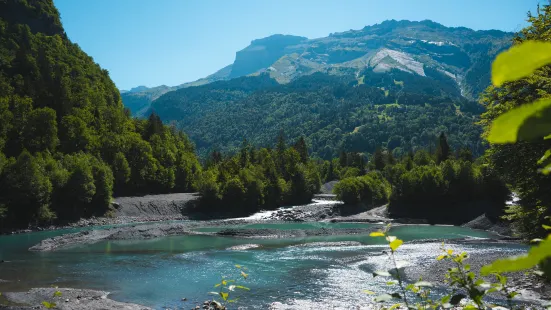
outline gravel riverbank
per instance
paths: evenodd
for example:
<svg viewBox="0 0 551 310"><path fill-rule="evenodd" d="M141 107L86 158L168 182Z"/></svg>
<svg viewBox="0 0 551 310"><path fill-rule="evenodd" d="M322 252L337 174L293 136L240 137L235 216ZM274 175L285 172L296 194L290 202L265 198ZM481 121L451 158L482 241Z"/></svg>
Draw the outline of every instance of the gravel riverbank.
<svg viewBox="0 0 551 310"><path fill-rule="evenodd" d="M45 309L42 302L55 303L55 309L66 310L98 310L102 309L151 310L151 308L145 306L129 303L124 303L115 301L108 298L109 292L82 289L60 288L34 288L26 292L11 292L3 293L3 297L8 301L9 305L0 305L0 309L12 310L35 309Z"/></svg>

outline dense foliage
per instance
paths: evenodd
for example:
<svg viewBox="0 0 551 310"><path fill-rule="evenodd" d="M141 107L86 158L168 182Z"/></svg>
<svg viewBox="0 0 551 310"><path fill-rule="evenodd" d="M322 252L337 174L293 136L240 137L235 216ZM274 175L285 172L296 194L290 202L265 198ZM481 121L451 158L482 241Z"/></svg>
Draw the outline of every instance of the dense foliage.
<svg viewBox="0 0 551 310"><path fill-rule="evenodd" d="M316 163L310 160L304 139L300 138L293 146L287 147L282 133L280 133L276 147L272 150L267 148L255 149L245 139L240 150L236 155L223 158L219 152L213 152L210 156L199 182L199 189L202 195L201 207L205 210L236 214L253 212L261 208L266 209L272 209L282 205L303 204L310 202L314 194L319 192L321 181Z"/></svg>
<svg viewBox="0 0 551 310"><path fill-rule="evenodd" d="M372 171L362 176L364 169L357 169L359 175L345 177L350 173L350 169L343 169L339 162L330 163L338 167L332 171L339 171L344 178L335 186L334 191L338 198L349 204L363 202L369 205L383 204L390 201L388 210L392 216L397 217L420 218L438 222L461 224L485 213L490 217L496 218L504 213L502 209L508 196L509 192L505 186L487 166L472 162L472 156L468 150L462 150L453 154L448 145L446 137L443 133L438 139L437 150L432 154L423 149L405 156L400 160L396 160L388 150L378 150L373 154L367 168Z"/></svg>
<svg viewBox="0 0 551 310"><path fill-rule="evenodd" d="M362 202L372 205L384 203L388 202L391 191L391 187L388 181L378 172L370 172L369 174L361 176L345 178L335 185L334 192L337 196L337 198L347 204L352 204Z"/></svg>
<svg viewBox="0 0 551 310"><path fill-rule="evenodd" d="M491 167L510 185L512 189L520 198L520 205L512 208L509 218L515 220L521 232L531 235L540 235L545 234L540 224L545 222L544 218L551 215L551 177L538 173L540 167L537 163L547 150L551 148L551 140L545 140L541 138L530 141L522 141L515 144L492 144L491 148L485 154ZM517 107L523 106L540 99L551 98L551 66L545 66L525 78L504 84L500 87L489 87L482 100L488 110L482 115L482 122L485 126L485 136L489 133L492 122L501 115ZM549 41L551 37L549 30L551 26L551 6L545 6L537 10L537 15L529 15L529 25L518 33L514 40L514 44L518 45L529 40ZM550 128L542 122L540 128Z"/></svg>
<svg viewBox="0 0 551 310"><path fill-rule="evenodd" d="M337 157L341 151L371 153L378 147L387 147L399 156L416 149L435 149L434 138L445 131L452 147L456 149L468 147L477 155L482 154L485 148L480 139L481 129L474 124L482 110L480 106L461 97L456 83L444 74L427 70L427 78L396 70L383 74L376 73L369 69L362 73L363 84L359 84L355 77L333 76L319 73L299 78L286 85L279 85L266 75L217 82L203 86L187 88L165 94L153 103L153 108L164 120L173 121L188 134L196 144L200 156L204 158L213 149L234 153L238 151L243 137L257 147L268 147L283 128L290 140L304 136L309 145L312 156L327 159Z"/></svg>
<svg viewBox="0 0 551 310"><path fill-rule="evenodd" d="M0 189L0 218L3 227L21 227L31 223L48 222L56 218L66 220L88 215L104 213L108 209L112 194L129 194L155 192L184 191L192 189L196 173L200 172L193 145L184 134L163 125L160 119L154 114L147 120L133 120L123 108L118 90L110 79L107 71L102 69L75 44L71 43L64 32L56 9L51 1L15 1L0 1Z"/></svg>

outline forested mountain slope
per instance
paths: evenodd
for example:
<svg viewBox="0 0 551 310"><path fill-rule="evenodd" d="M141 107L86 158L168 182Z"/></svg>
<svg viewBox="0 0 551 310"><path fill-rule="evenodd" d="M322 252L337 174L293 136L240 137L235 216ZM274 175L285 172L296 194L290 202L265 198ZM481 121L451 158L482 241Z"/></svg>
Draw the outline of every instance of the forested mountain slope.
<svg viewBox="0 0 551 310"><path fill-rule="evenodd" d="M51 0L0 0L0 228L25 226L30 223L48 222L55 219L66 220L93 214L101 214L107 210L113 193L131 194L149 192L185 191L192 188L195 173L200 169L192 144L185 135L163 125L158 117L153 116L148 120L134 120L125 112L119 93L106 70L102 70L89 56L67 38L60 21L59 14Z"/></svg>
<svg viewBox="0 0 551 310"><path fill-rule="evenodd" d="M338 156L341 150L371 153L378 147L387 147L399 157L411 150L433 148L437 136L442 132L446 132L454 149L468 147L478 156L485 150L480 139L481 131L475 124L482 107L462 97L459 89L453 80L435 70L427 70L428 78L397 70L382 74L368 69L362 72L364 83L360 84L353 76L337 76L318 73L302 77L281 86L266 74L218 82L202 86L187 88L165 94L153 103L153 108L162 118L173 122L188 133L202 156L212 150L235 152L245 138L255 146L267 146L272 144L281 129L290 141L295 141L301 136L305 136L313 156L328 159Z"/></svg>

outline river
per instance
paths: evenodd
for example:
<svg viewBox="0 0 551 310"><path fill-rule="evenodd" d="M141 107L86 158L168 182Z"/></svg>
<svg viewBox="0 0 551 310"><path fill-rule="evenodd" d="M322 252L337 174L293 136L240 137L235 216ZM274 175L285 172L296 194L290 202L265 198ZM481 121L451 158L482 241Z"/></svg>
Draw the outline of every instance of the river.
<svg viewBox="0 0 551 310"><path fill-rule="evenodd" d="M0 264L0 279L10 281L0 283L0 291L26 290L32 287L46 287L51 286L98 289L112 292L110 298L120 301L137 303L158 309L180 307L190 308L212 297L208 295L224 274L229 278L239 278L239 271L234 265L247 266L249 277L241 283L252 290L242 294L238 304L246 305L251 309L266 309L272 302L284 309L339 307L347 308L368 303L373 297L361 292L366 289L380 293L389 291L384 278L373 278L372 271L390 268L383 242L365 235L322 236L282 239L255 239L199 235L175 236L148 240L104 241L93 244L79 245L53 252L29 252L28 248L46 238L79 230L73 229L31 233L0 237L0 259L6 261ZM486 243L483 238L495 237L492 233L451 226L406 225L394 227L392 233L407 242L399 251L398 257L413 264L409 269L422 268L435 260L441 244L437 242L410 242L414 240L476 238L479 242L466 244L456 243L451 246L457 251L497 253L501 255L514 255L526 251L525 245ZM361 228L379 225L358 223L277 223L232 225L231 228L266 229L334 229ZM207 222L198 231L211 232L218 231L222 227L209 227ZM255 244L256 248L242 245Z"/></svg>

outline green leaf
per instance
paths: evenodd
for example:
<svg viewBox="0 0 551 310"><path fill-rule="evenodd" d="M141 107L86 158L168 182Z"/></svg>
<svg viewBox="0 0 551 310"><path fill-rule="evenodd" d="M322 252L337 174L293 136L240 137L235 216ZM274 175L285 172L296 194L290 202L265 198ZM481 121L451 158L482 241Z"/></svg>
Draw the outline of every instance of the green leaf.
<svg viewBox="0 0 551 310"><path fill-rule="evenodd" d="M525 41L524 43L514 46L507 51L498 55L492 65L492 83L496 86L500 87L503 83L516 80L531 75L534 71L543 66L551 63L551 43L536 41Z"/></svg>
<svg viewBox="0 0 551 310"><path fill-rule="evenodd" d="M519 271L529 269L537 265L539 262L548 257L551 257L551 238L548 238L535 247L531 248L527 254L494 261L492 264L484 266L481 270L481 274L484 276L493 273L499 273Z"/></svg>
<svg viewBox="0 0 551 310"><path fill-rule="evenodd" d="M55 291L53 295L54 297L58 297L62 296L62 293L59 291Z"/></svg>
<svg viewBox="0 0 551 310"><path fill-rule="evenodd" d="M507 298L511 299L518 295L520 293L516 292L512 292L508 294L507 297Z"/></svg>
<svg viewBox="0 0 551 310"><path fill-rule="evenodd" d="M393 297L391 295L387 294L382 294L380 295L376 297L375 297L374 301L377 302L383 302L387 301L392 300Z"/></svg>
<svg viewBox="0 0 551 310"><path fill-rule="evenodd" d="M390 277L392 275L389 272L385 271L377 271L373 272L373 277L380 276Z"/></svg>
<svg viewBox="0 0 551 310"><path fill-rule="evenodd" d="M491 293L496 292L500 290L499 288L493 287L495 288L491 288L486 291L486 293L489 293L487 294Z"/></svg>
<svg viewBox="0 0 551 310"><path fill-rule="evenodd" d="M400 304L396 304L392 305L389 309L388 307L388 310L392 310L396 309L402 305Z"/></svg>
<svg viewBox="0 0 551 310"><path fill-rule="evenodd" d="M368 236L373 237L383 237L386 235L382 232L373 232Z"/></svg>
<svg viewBox="0 0 551 310"><path fill-rule="evenodd" d="M466 295L462 294L457 294L453 296L452 295L450 302L453 305L458 305L461 301L462 299L466 297Z"/></svg>
<svg viewBox="0 0 551 310"><path fill-rule="evenodd" d="M363 292L369 295L375 295L376 293L372 291L368 290L364 290Z"/></svg>
<svg viewBox="0 0 551 310"><path fill-rule="evenodd" d="M522 105L507 112L501 115L493 121L488 137L488 141L495 144L512 143L517 142L517 140L530 140L543 137L549 133L551 129L549 125L551 120L547 119L544 112L548 112L551 107L551 98L536 101L534 103Z"/></svg>
<svg viewBox="0 0 551 310"><path fill-rule="evenodd" d="M400 239L397 239L389 243L389 245L392 251L396 251L403 243L404 242Z"/></svg>
<svg viewBox="0 0 551 310"><path fill-rule="evenodd" d="M250 288L245 287L240 285L236 285L235 288L245 290L250 291Z"/></svg>
<svg viewBox="0 0 551 310"><path fill-rule="evenodd" d="M394 285L399 283L396 281L389 281L385 283L390 286L390 285Z"/></svg>
<svg viewBox="0 0 551 310"><path fill-rule="evenodd" d="M435 259L439 261L444 259L448 257L447 255L441 255L437 257L437 258Z"/></svg>
<svg viewBox="0 0 551 310"><path fill-rule="evenodd" d="M551 174L551 162L550 164L541 169L541 171L540 171L542 174L547 175Z"/></svg>
<svg viewBox="0 0 551 310"><path fill-rule="evenodd" d="M549 149L549 151L548 149L539 161L538 159L538 164L542 165L545 161L551 157L551 149Z"/></svg>
<svg viewBox="0 0 551 310"><path fill-rule="evenodd" d="M229 293L224 292L220 292L219 294L222 298L225 302L228 298L229 297Z"/></svg>
<svg viewBox="0 0 551 310"><path fill-rule="evenodd" d="M477 286L483 289L491 289L491 284L487 283L480 283L482 284L478 284Z"/></svg>
<svg viewBox="0 0 551 310"><path fill-rule="evenodd" d="M249 278L248 277L248 273L247 275L246 273L242 271L241 274L241 276L245 279Z"/></svg>
<svg viewBox="0 0 551 310"><path fill-rule="evenodd" d="M43 301L42 304L45 308L50 309L52 309L56 307L57 306L56 304L52 302L52 303L45 301Z"/></svg>
<svg viewBox="0 0 551 310"><path fill-rule="evenodd" d="M243 267L241 265L237 265L236 263L235 267L240 269Z"/></svg>
<svg viewBox="0 0 551 310"><path fill-rule="evenodd" d="M546 230L551 230L551 226L543 224L542 227Z"/></svg>
<svg viewBox="0 0 551 310"><path fill-rule="evenodd" d="M445 295L447 296L442 297L441 302L443 304L447 303L451 300L451 296L449 295Z"/></svg>
<svg viewBox="0 0 551 310"><path fill-rule="evenodd" d="M429 282L425 281L419 281L414 284L414 286L419 287L433 287L433 284Z"/></svg>

